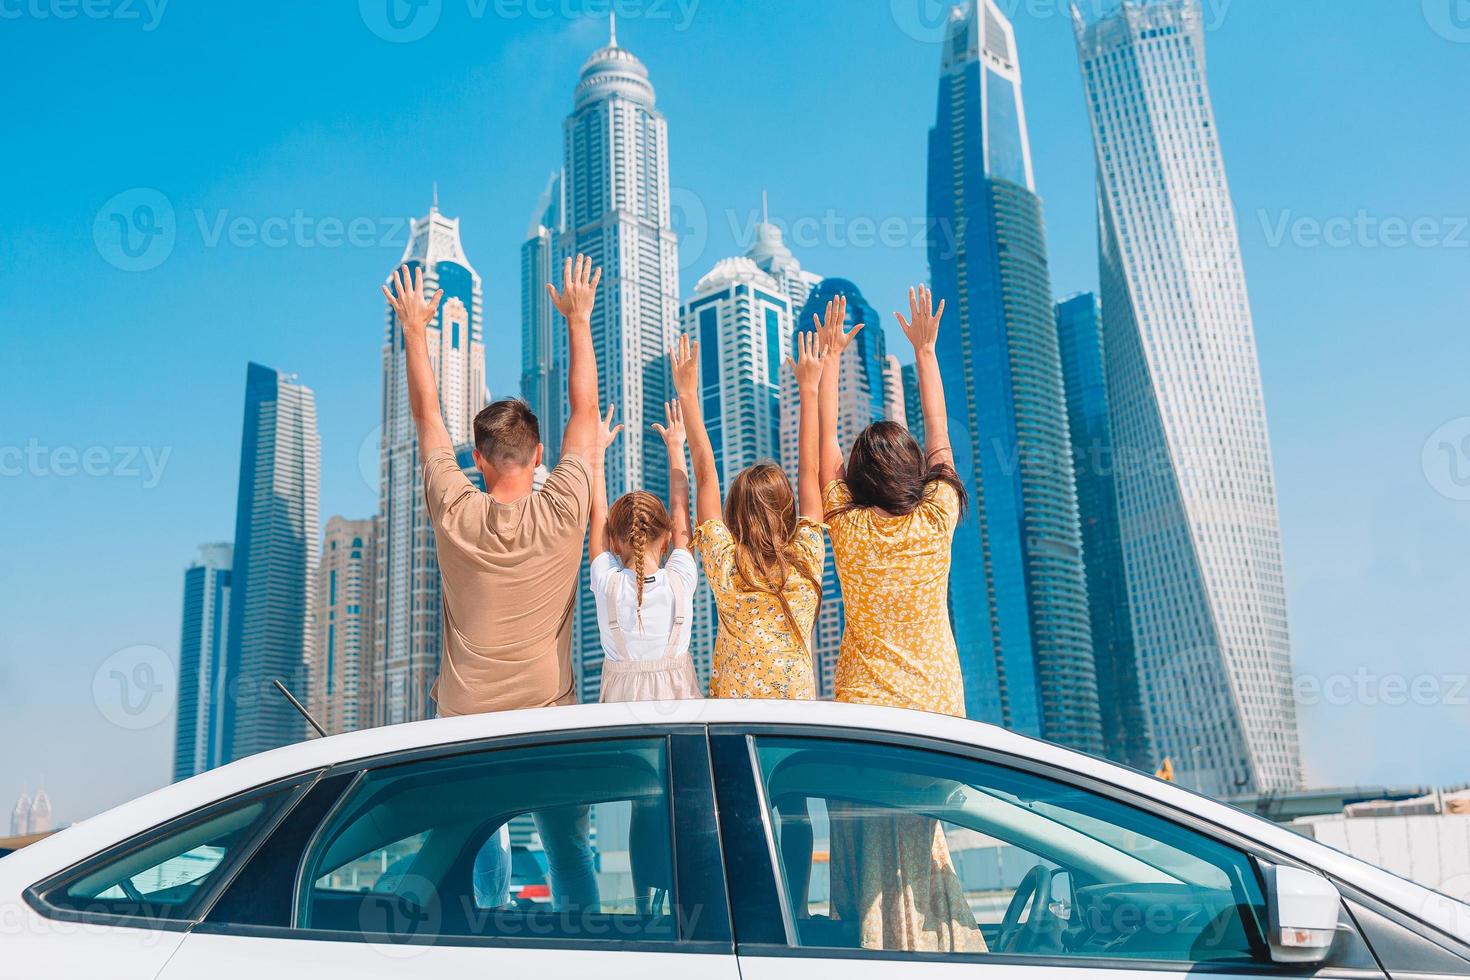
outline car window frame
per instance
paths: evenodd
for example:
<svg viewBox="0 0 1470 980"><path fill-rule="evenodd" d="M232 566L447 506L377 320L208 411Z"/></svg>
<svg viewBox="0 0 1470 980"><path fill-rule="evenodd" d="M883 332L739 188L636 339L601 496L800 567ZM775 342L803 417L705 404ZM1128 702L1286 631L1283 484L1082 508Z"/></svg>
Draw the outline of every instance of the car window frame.
<svg viewBox="0 0 1470 980"><path fill-rule="evenodd" d="M1300 974L1291 965L1268 962L1221 963L1091 956L1053 956L994 952L953 953L798 946L783 883L755 741L759 737L835 740L923 750L1013 770L1106 798L1178 825L1246 856L1259 880L1262 862L1304 868L1300 861L1188 811L1073 770L980 746L931 736L824 725L727 723L711 725L709 734L723 841L728 841L726 856L737 955L743 957L854 960L1034 967L1045 969L1075 969L1271 976ZM1329 961L1312 974L1318 977L1362 977L1362 970L1333 966ZM739 913L745 907L781 910L774 928L769 920ZM755 825L762 827L759 835L741 834L734 824ZM740 838L762 835L758 849ZM751 865L756 849L765 856L756 868Z"/></svg>
<svg viewBox="0 0 1470 980"><path fill-rule="evenodd" d="M512 734L382 753L333 765L321 773L322 779L344 774L353 776L308 836L297 861L290 926L260 926L203 920L192 931L202 934L240 937L446 947L505 948L734 955L733 931L730 924L725 871L718 842L712 769L709 759L706 726L644 724ZM310 885L308 869L334 820L359 789L369 771L424 761L436 761L500 750L568 744L637 740L655 738L666 742L674 893L672 900L678 937L673 942L632 939L588 939L555 937L439 935L409 938L357 931L299 928L300 904ZM701 910L697 916L686 913L692 907Z"/></svg>
<svg viewBox="0 0 1470 980"><path fill-rule="evenodd" d="M122 841L116 841L27 887L22 894L27 904L41 916L57 921L156 931L187 932L197 925L263 842L323 775L326 770L318 768L278 778L170 817ZM278 792L287 794L274 809L263 817L236 849L223 860L210 881L194 895L179 918L167 918L68 908L51 903L49 896L58 889L65 888L108 863L123 858L162 839Z"/></svg>

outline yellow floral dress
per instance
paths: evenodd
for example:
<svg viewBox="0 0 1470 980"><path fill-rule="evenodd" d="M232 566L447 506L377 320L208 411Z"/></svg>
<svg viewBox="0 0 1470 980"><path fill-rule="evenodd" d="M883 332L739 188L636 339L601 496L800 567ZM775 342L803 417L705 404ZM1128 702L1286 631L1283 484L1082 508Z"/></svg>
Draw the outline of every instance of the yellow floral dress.
<svg viewBox="0 0 1470 980"><path fill-rule="evenodd" d="M843 597L845 627L835 676L836 700L911 708L961 716L965 715L963 681L947 605L952 538L960 516L959 494L945 482L933 482L918 509L902 517L883 516L866 509L852 509L831 519L829 530ZM835 480L824 491L824 508L829 514L853 500L845 483Z"/></svg>
<svg viewBox="0 0 1470 980"><path fill-rule="evenodd" d="M719 627L712 657L710 697L723 698L816 699L809 640L821 593L806 576L793 567L783 591L803 635L793 636L780 600L771 593L744 588L736 567L736 544L726 524L716 519L699 525L694 540L715 600ZM821 524L802 517L797 532L798 551L812 577L820 584L825 557L825 543Z"/></svg>
<svg viewBox="0 0 1470 980"><path fill-rule="evenodd" d="M946 483L934 482L919 507L907 516L889 517L864 509L851 509L830 519L829 532L843 596L845 627L836 673L836 700L902 707L964 716L963 680L947 609L951 541L961 513L958 493ZM987 945L969 906L938 820L908 810L876 811L866 805L830 801L832 908L839 919L856 921L862 948L939 952L985 952ZM836 480L826 488L823 505L829 514L853 500L845 483Z"/></svg>

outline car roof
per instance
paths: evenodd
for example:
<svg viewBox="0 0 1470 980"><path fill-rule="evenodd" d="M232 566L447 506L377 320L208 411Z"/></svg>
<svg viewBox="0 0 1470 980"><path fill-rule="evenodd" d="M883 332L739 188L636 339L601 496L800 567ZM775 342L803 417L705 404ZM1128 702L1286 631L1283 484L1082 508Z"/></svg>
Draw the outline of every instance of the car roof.
<svg viewBox="0 0 1470 980"><path fill-rule="evenodd" d="M1140 772L995 726L931 712L821 701L703 699L682 701L596 704L487 713L386 726L314 739L257 754L166 787L79 824L4 859L8 862L39 860L62 849L84 856L168 819L214 801L287 776L391 753L480 741L487 738L625 728L718 725L772 725L861 730L931 738L974 746L1098 780L1239 834L1333 874L1470 943L1470 908L1311 840L1287 828Z"/></svg>

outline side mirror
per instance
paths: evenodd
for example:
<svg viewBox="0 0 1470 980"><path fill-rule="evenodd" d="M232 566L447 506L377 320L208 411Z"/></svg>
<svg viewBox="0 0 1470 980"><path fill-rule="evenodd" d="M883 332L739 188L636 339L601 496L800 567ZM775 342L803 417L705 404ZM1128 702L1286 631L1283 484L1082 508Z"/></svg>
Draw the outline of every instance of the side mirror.
<svg viewBox="0 0 1470 980"><path fill-rule="evenodd" d="M1341 897L1336 887L1323 875L1302 869L1262 863L1262 870L1266 883L1268 943L1274 963L1317 964L1325 960L1334 942L1341 912Z"/></svg>

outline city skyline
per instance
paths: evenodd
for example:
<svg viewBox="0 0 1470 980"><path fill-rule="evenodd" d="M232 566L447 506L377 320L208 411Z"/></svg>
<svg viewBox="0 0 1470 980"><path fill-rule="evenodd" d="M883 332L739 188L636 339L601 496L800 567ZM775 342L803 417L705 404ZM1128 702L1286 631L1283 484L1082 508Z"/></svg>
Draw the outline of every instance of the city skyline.
<svg viewBox="0 0 1470 980"><path fill-rule="evenodd" d="M1303 672L1318 680L1336 674L1350 677L1362 667L1374 674L1407 671L1411 680L1418 671L1444 677L1453 672L1450 660L1436 671L1434 657L1454 651L1452 621L1434 620L1429 604L1456 580L1452 569L1442 585L1429 572L1440 567L1428 542L1444 538L1442 534L1415 534L1414 527L1419 523L1388 503L1414 495L1426 498L1424 520L1454 535L1453 504L1421 470L1419 453L1439 426L1457 414L1452 403L1426 409L1444 385L1436 380L1439 363L1453 361L1452 355L1414 369L1428 374L1407 371L1403 352L1388 351L1388 358L1373 358L1372 372L1358 364L1370 336L1362 332L1373 303L1350 277L1336 290L1323 291L1309 277L1295 276L1305 286L1300 299L1284 291L1284 278L1305 268L1377 268L1375 275L1359 275L1357 282L1370 283L1383 275L1384 267L1403 280L1405 287L1393 316L1417 328L1435 320L1436 304L1444 295L1431 281L1412 291L1407 284L1429 275L1455 255L1447 250L1312 249L1289 237L1284 245L1272 245L1267 224L1254 213L1261 208L1289 207L1293 214L1330 217L1336 207L1351 215L1366 205L1374 214L1454 214L1452 205L1433 203L1437 169L1447 157L1441 156L1443 142L1422 147L1429 155L1419 161L1430 169L1412 188L1406 183L1390 192L1385 183L1373 183L1368 162L1379 158L1372 148L1362 160L1347 162L1340 173L1317 179L1309 190L1294 173L1271 172L1271 183L1283 186L1280 195L1273 194L1262 173L1270 168L1261 135L1244 121L1244 107L1255 82L1249 75L1261 75L1260 83L1285 87L1259 128L1272 127L1270 143L1289 155L1304 144L1332 143L1331 122L1339 111L1338 102L1349 100L1349 93L1327 93L1314 103L1322 118L1308 120L1301 111L1302 93L1317 90L1312 78L1293 79L1274 70L1271 58L1283 52L1254 9L1240 3L1211 36L1212 71L1224 46L1227 75L1234 85L1214 84L1217 103L1227 98L1220 125L1230 138L1227 147L1246 146L1232 151L1232 185L1242 208L1243 247L1252 282L1272 421L1279 447L1285 418L1286 444L1291 448L1281 454L1283 525L1288 535L1288 576L1304 579L1306 588L1294 586L1291 591L1298 650L1303 649L1303 623L1307 634L1305 647L1313 652ZM40 397L26 379L19 379L11 395L25 433L34 433L44 446L82 439L107 440L125 444L130 437L117 423L126 420L133 442L150 438L153 447L168 446L175 452L165 477L158 485L163 488L135 498L126 484L69 483L64 478L33 481L36 491L44 491L59 502L77 503L77 494L104 492L107 511L124 526L117 528L118 544L131 541L134 535L125 526L154 527L161 502L175 513L184 541L179 541L172 532L152 536L156 555L145 554L141 548L125 556L114 550L116 546L100 541L99 569L125 566L140 590L146 582L154 598L141 602L135 593L131 601L137 612L117 614L116 602L104 587L86 590L99 598L94 614L101 623L112 624L112 640L89 623L66 624L61 618L52 618L54 637L29 639L27 616L12 616L6 637L6 657L18 650L13 644L25 640L27 648L49 648L59 642L68 653L56 662L57 679L27 677L24 689L40 697L40 704L63 702L51 693L56 683L71 683L67 658L75 658L84 666L83 685L98 662L131 642L149 642L172 656L178 628L177 600L159 603L156 596L176 593L182 564L197 542L230 537L223 517L199 519L200 509L177 497L181 489L191 496L214 500L213 482L231 482L229 452L221 464L209 443L219 442L217 432L232 428L238 421L213 426L217 433L202 441L194 436L176 434L187 430L164 423L139 402L131 384L109 386L111 418L81 420L73 410L53 412L48 423L31 419L26 399ZM363 408L377 403L377 378L369 366L366 380L343 386L344 371L360 377L363 364L375 359L352 349L363 318L359 314L352 323L331 314L315 331L297 330L292 338L264 321L244 332L236 325L236 289L229 284L210 278L210 288L218 292L211 308L226 329L207 332L208 342L183 331L177 335L180 348L196 363L197 384L202 390L233 388L237 381L216 382L213 361L228 362L228 375L237 377L238 365L248 355L293 368L332 397L324 398L333 435L325 440L332 491L323 486L332 510L351 514L367 513L368 494L353 455L372 423L362 424ZM763 183L773 188L773 200L791 217L784 224L823 213L823 198L813 196L807 180L766 175L748 180L740 193L730 193L731 178L710 179L701 143L711 146L708 131L688 111L690 93L674 93L680 134L690 127L690 137L675 141L685 149L678 168L680 184L700 187L700 197L712 209L728 207L732 216L752 211L745 204ZM485 248L503 210L471 203L478 192L470 181L444 179L453 168L437 164L428 168L399 153L389 164L391 173L375 178L380 183L395 184L393 195L399 203L386 213L406 210L411 205L428 199L427 175L435 175L448 187L454 187L455 211L479 224L468 243L484 267L493 255L492 294L499 294L494 302L505 309L504 296L510 295L509 309L514 310L514 249ZM1090 275L1077 270L1096 259L1083 253L1096 247L1089 208L1079 206L1078 180L1058 180L1063 157L1055 152L1038 152L1039 183L1046 197L1055 266L1058 215L1068 229L1063 235L1062 266L1067 271L1054 279L1058 294L1089 284ZM402 241L389 254L351 255L346 252L220 251L214 257L235 266L246 260L268 268L288 253L293 261L307 263L315 291L329 298L329 311L342 306L340 298L349 296L343 281L371 281L395 258ZM1349 740L1326 749L1318 722L1315 750L1306 755L1329 769L1336 765L1339 771L1397 772L1404 768L1402 755L1386 770L1391 750L1364 741L1374 731L1391 745L1395 733L1374 718L1393 714L1392 703L1374 705L1359 695L1353 704L1328 715L1340 718L1345 715L1364 722L1350 727ZM832 262L832 256L843 256L841 244L833 251L833 239L829 234L812 248L810 235L802 242L803 258L814 266L852 276L884 310L896 304L897 284L923 279L922 270L915 263L912 251L895 253L892 272L871 273L875 257L859 248ZM1423 57L1417 60L1427 75L1426 83L1449 64L1440 56L1454 51L1415 17L1391 17L1382 11L1373 11L1372 25L1360 21L1352 30L1337 35L1337 43L1361 44L1358 34L1374 34L1375 41L1386 38L1400 49L1418 50ZM919 118L931 102L935 48L906 34L894 38L894 50L903 53L917 79L913 85L900 80L890 95L877 96L874 112L900 98ZM192 197L175 176L138 167L121 178L108 177L116 186L107 191L94 183L78 182L89 211L125 186L160 183L178 207L212 206L208 195ZM657 74L678 75L679 46L688 46L689 38L671 36L663 43L659 24L639 23L627 28L638 36L636 46ZM884 161L900 155L910 159L914 154L910 143L898 155L869 143L870 174L845 175L833 185L839 208L860 217L865 212L839 200L853 187L869 181L893 184L892 165ZM1395 608L1396 617L1410 617L1412 624L1402 663L1373 659L1365 646L1390 649L1371 607ZM97 352L108 364L141 368L118 344L151 341L137 332L156 317L130 322L128 328L97 337ZM156 294L160 274L111 274L111 300L119 311L129 311L143 293ZM545 181L545 160L554 158L539 156L529 180L516 176L514 164L506 177L497 161L497 178L515 185L513 213L521 215ZM1353 396L1333 406L1341 413L1340 427L1354 434L1349 441L1303 409L1302 400L1345 389ZM181 245L161 275L186 280L191 277L198 244L182 241L186 234L194 234L192 212L182 210ZM1389 118L1384 143L1393 144L1393 132L1401 135L1426 119L1433 102L1431 85L1422 104L1411 100ZM514 359L513 316L491 315L487 319L498 353L490 360L492 373ZM1355 602L1344 597L1356 594L1357 582L1373 580L1375 573L1362 562L1369 555L1378 555L1375 565L1394 570L1394 577L1403 578L1404 585L1382 580L1377 602ZM256 195L256 188L217 200L228 203L233 212L262 218L280 206ZM51 526L45 503L33 499L29 484L11 484L18 511L33 515L36 524L30 535ZM727 215L714 210L707 224L710 242L703 266L714 253L739 253L716 244L738 223L738 237L745 238L744 222L727 222ZM1063 23L1028 17L1023 25L1020 45L1024 56L1030 49L1026 37L1044 39L1069 28ZM53 561L32 551L26 538L21 538L28 577L54 582ZM197 399L199 424L207 426L239 410L236 405L214 406L215 395ZM1064 105L1069 113L1083 108L1074 77L1063 67L1063 98L1050 103ZM588 49L585 34L570 30L566 47L570 54L552 57L580 61ZM1268 19L1288 33L1292 25L1304 25L1309 17L1305 12L1275 12ZM1412 730L1448 733L1442 712L1422 721L1416 716ZM219 135L207 126L198 133L201 158L209 159ZM79 280L81 288L71 307L85 309L94 302L92 286ZM1037 70L1028 75L1028 100L1036 133ZM320 195L325 213L355 214L330 194ZM884 32L896 32L892 21L865 26L865 38L882 39ZM1353 754L1365 770L1343 770L1340 760L1349 745L1358 747ZM712 29L724 29L734 13L713 9L708 16ZM1357 179L1362 183L1366 197L1356 198L1341 194L1347 181ZM22 337L22 352L32 349L43 366L49 356L34 340ZM80 378L89 379L88 387L101 390L95 367L80 365ZM319 276L322 261L345 262L344 273ZM1351 91L1358 95L1354 114L1375 105L1372 93ZM1307 359L1291 359L1291 351L1304 351L1315 343L1318 354L1306 371ZM38 217L17 218L14 227L25 228L36 220L38 227L52 227ZM492 387L507 393L516 387L515 380L495 380ZM1403 379L1413 376L1413 390L1405 390L1403 396L1385 395L1402 387ZM510 237L521 238L525 222L510 220ZM88 261L106 272L106 265L87 244ZM19 598L35 595L21 582L10 593ZM546 111L537 94L521 97L543 113ZM396 171L417 170L420 180L398 179ZM29 231L22 231L21 244L34 250L36 245ZM98 781L98 794L116 783L111 775ZM382 48L396 58L415 55L415 51ZM1082 171L1090 196L1091 166L1088 160ZM1445 761L1417 760L1414 765L1445 767ZM351 265L370 265L372 276L352 271ZM308 98L301 111L322 105L320 98ZM1347 604L1356 608L1334 617L1330 610ZM709 64L709 71L719 71L726 63L718 57ZM137 743L132 735L116 739L119 747ZM44 598L34 606L42 615L52 602ZM905 197L912 201L912 160ZM1368 402L1377 405L1371 419L1362 413ZM1323 591L1325 582L1337 582L1340 576L1345 585ZM759 86L740 98L760 100ZM1251 36L1250 54L1244 54L1243 35ZM790 47L782 48L781 61L796 54ZM84 582L94 580L97 573L83 569ZM155 631L145 624L156 618L163 628ZM73 800L86 801L88 793L66 795ZM171 43L164 29L157 35L160 43ZM913 213L908 204L899 204L892 210ZM1074 127L1048 127L1052 132L1071 132ZM1316 375L1332 375L1329 389ZM1326 710L1319 699L1315 712L1320 719ZM75 436L55 426L77 426ZM68 35L85 39L88 36L81 28ZM341 353L341 368L327 362ZM44 768L65 771L64 765L49 763ZM1027 56L1028 64L1045 60L1043 56ZM1318 540L1319 547L1304 547L1300 542ZM1331 322L1331 330L1323 336L1320 324ZM510 28L539 28L545 25L508 25ZM165 368L165 378L174 379L174 367ZM1283 387L1280 378L1285 377L1297 385ZM807 89L798 87L794 97L800 99ZM1355 315L1354 306L1363 306L1364 316ZM154 576L153 566L162 566L162 576ZM109 326L115 317L96 318ZM356 205L359 209L378 207L377 204ZM1383 504L1368 505L1382 495ZM155 426L157 435L149 435L148 426ZM1306 604L1306 619L1297 607ZM131 594L126 585L118 597ZM322 320L320 313L312 317L313 324ZM149 602L164 607L150 611ZM788 153L783 168L793 163ZM1332 535L1328 537L1326 525L1332 523ZM482 57L500 58L494 51ZM212 476L209 469L226 471ZM82 639L94 635L100 642ZM1365 471L1364 460L1374 463ZM1448 744L1443 737L1431 741Z"/></svg>

